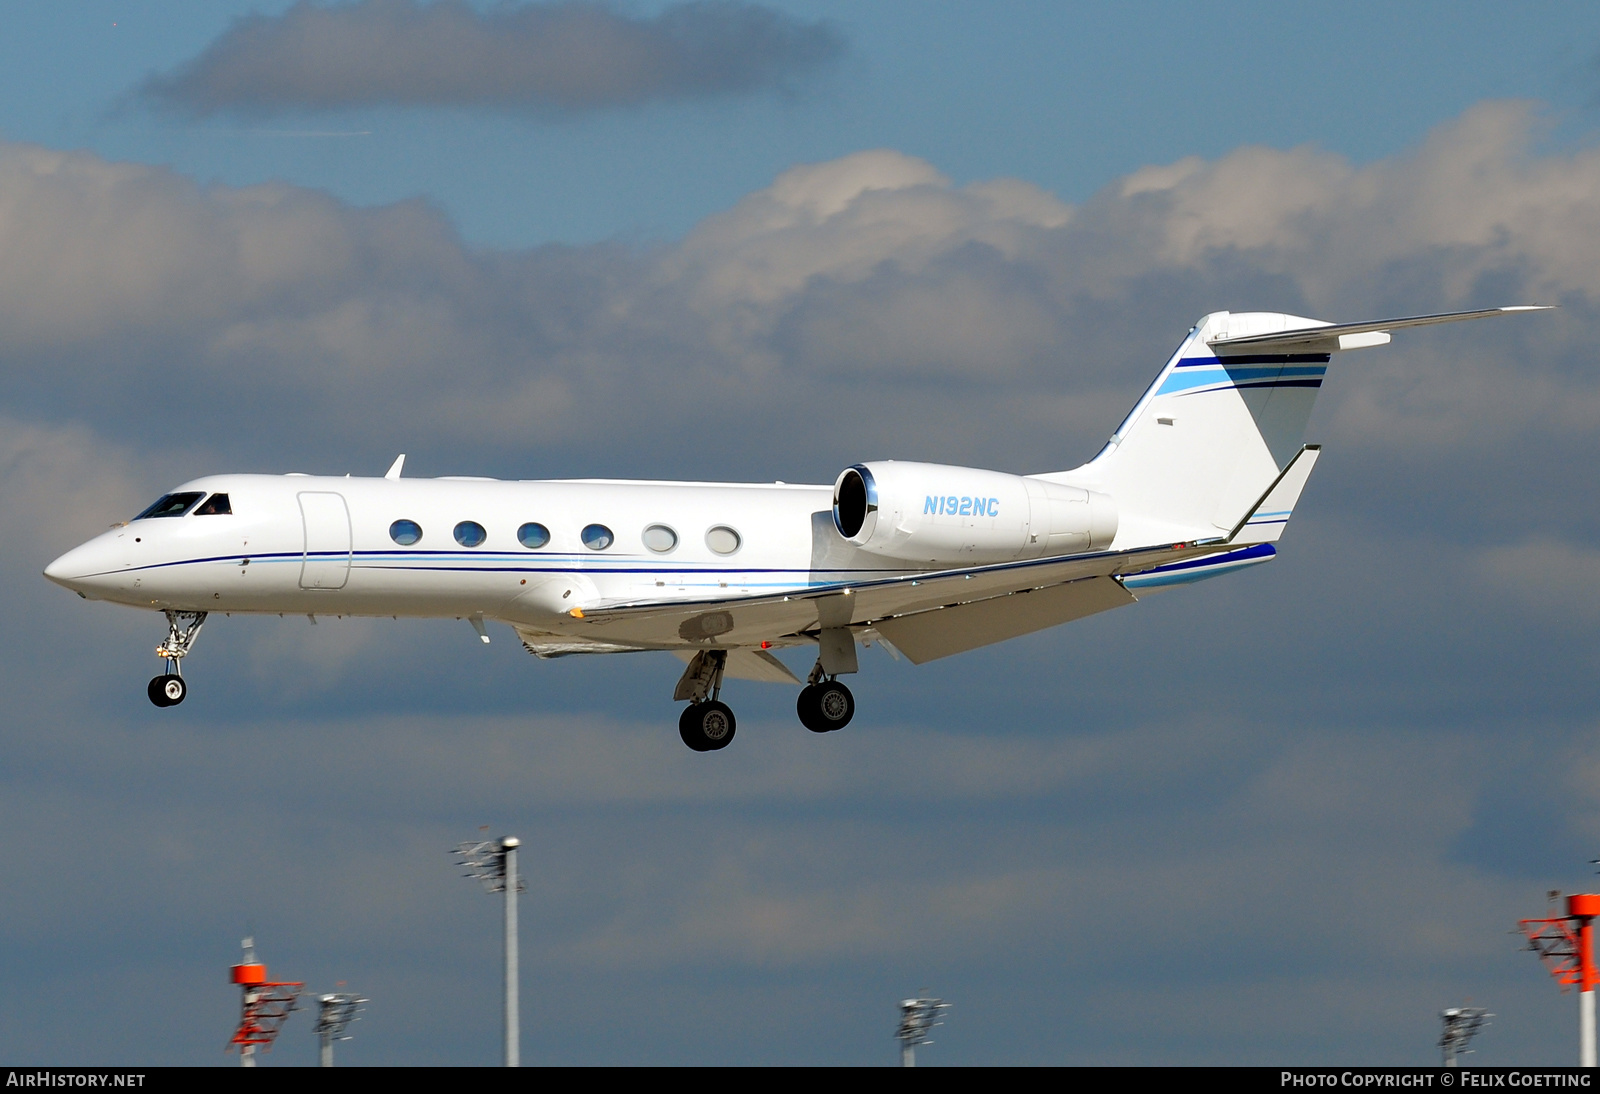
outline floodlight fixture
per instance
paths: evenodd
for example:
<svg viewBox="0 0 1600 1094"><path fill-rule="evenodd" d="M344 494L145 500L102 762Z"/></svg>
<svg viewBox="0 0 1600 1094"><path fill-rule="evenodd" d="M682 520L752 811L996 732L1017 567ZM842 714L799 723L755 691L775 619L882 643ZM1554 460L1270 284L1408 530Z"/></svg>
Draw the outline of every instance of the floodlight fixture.
<svg viewBox="0 0 1600 1094"><path fill-rule="evenodd" d="M1441 1051L1443 1065L1447 1067L1457 1067L1457 1057L1472 1052L1468 1044L1493 1015L1484 1008L1470 1007L1453 1007L1443 1010L1440 1016L1443 1023L1443 1031L1438 1045Z"/></svg>
<svg viewBox="0 0 1600 1094"><path fill-rule="evenodd" d="M901 1043L902 1067L915 1067L915 1047L934 1043L928 1035L935 1026L943 1025L942 1012L952 1006L941 999L924 996L902 1000L900 1006L902 1017L896 1036Z"/></svg>
<svg viewBox="0 0 1600 1094"><path fill-rule="evenodd" d="M320 1067L333 1067L333 1045L335 1041L350 1040L352 1036L343 1032L354 1021L358 1019L360 1011L369 1000L353 993L345 992L326 993L318 997L318 1017L314 1029L320 1039Z"/></svg>
<svg viewBox="0 0 1600 1094"><path fill-rule="evenodd" d="M512 835L497 839L462 843L456 847L457 864L468 869L465 875L480 882L488 893L504 892L505 896L504 909L504 1066L520 1067L519 1021L517 893L526 889L526 882L517 872L517 852L521 841Z"/></svg>

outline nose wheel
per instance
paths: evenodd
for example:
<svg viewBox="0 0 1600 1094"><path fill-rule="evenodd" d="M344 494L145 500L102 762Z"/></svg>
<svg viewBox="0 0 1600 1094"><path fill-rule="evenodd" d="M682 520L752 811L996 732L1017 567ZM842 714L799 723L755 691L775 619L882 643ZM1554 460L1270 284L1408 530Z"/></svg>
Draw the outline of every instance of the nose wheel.
<svg viewBox="0 0 1600 1094"><path fill-rule="evenodd" d="M841 729L851 721L855 710L853 695L845 685L835 680L824 680L807 686L801 692L797 700L797 713L802 724L813 732L823 733Z"/></svg>
<svg viewBox="0 0 1600 1094"><path fill-rule="evenodd" d="M181 676L174 674L165 674L153 678L149 683L147 690L150 701L158 707L174 706L182 702L187 692L186 684Z"/></svg>
<svg viewBox="0 0 1600 1094"><path fill-rule="evenodd" d="M186 684L181 674L181 661L190 651L207 617L206 612L181 612L168 610L164 613L169 625L169 632L166 641L156 649L157 656L166 662L167 672L152 679L147 688L147 696L156 707L169 707L181 703L187 695Z"/></svg>

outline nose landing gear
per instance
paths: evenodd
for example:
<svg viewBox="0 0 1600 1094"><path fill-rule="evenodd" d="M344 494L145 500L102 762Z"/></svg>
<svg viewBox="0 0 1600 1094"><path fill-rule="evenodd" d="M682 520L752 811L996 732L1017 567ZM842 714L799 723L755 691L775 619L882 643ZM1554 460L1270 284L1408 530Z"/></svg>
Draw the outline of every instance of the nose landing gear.
<svg viewBox="0 0 1600 1094"><path fill-rule="evenodd" d="M176 674L163 674L152 679L147 688L147 694L153 704L159 707L172 706L182 702L187 692L186 684L181 676Z"/></svg>
<svg viewBox="0 0 1600 1094"><path fill-rule="evenodd" d="M152 679L147 688L147 694L151 702L158 707L169 707L181 703L187 695L187 686L181 674L181 661L189 652L207 617L206 612L182 612L169 610L164 613L170 626L167 640L156 650L156 655L166 661L167 672Z"/></svg>

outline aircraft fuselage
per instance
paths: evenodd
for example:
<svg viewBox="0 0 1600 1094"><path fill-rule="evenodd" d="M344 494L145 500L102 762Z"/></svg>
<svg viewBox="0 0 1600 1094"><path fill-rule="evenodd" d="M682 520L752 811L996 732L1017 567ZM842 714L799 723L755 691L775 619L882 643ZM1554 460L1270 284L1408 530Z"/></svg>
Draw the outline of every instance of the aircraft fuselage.
<svg viewBox="0 0 1600 1094"><path fill-rule="evenodd" d="M664 483L625 481L518 481L245 475L221 475L192 480L172 492L201 495L182 516L141 518L115 527L52 562L48 577L90 598L161 610L431 617L472 616L549 628L596 604L773 594L840 580L839 571L818 572L812 531L818 514L832 525L830 485ZM225 495L230 513L200 514L201 500ZM905 569L873 566L872 572L885 575Z"/></svg>

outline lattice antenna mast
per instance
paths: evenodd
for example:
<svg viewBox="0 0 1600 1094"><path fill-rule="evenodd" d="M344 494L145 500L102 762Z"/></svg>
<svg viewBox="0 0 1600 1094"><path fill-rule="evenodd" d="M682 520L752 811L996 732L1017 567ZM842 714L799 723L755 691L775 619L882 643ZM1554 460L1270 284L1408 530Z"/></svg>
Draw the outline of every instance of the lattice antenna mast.
<svg viewBox="0 0 1600 1094"><path fill-rule="evenodd" d="M1439 1043L1443 1065L1447 1067L1457 1067L1457 1057L1472 1052L1468 1044L1493 1015L1483 1008L1460 1007L1447 1009L1441 1012L1443 1030Z"/></svg>
<svg viewBox="0 0 1600 1094"><path fill-rule="evenodd" d="M943 1024L942 1012L952 1006L941 999L922 996L904 1000L900 1003L902 1017L896 1036L901 1043L902 1067L915 1067L915 1047L934 1044L928 1035L932 1029Z"/></svg>
<svg viewBox="0 0 1600 1094"><path fill-rule="evenodd" d="M1567 916L1522 920L1518 927L1528 940L1528 949L1538 954L1564 993L1570 985L1578 985L1580 1067L1596 1067L1595 987L1600 981L1594 961L1593 922L1600 913L1600 894L1571 894L1566 897ZM1560 893L1551 891L1552 902Z"/></svg>
<svg viewBox="0 0 1600 1094"><path fill-rule="evenodd" d="M319 1037L320 1055L320 1067L334 1067L333 1042L353 1039L343 1031L354 1021L358 1019L360 1010L370 1001L353 993L337 992L321 995L318 999L319 1008L315 1031Z"/></svg>
<svg viewBox="0 0 1600 1094"><path fill-rule="evenodd" d="M467 868L466 876L480 881L488 893L504 892L504 1007L505 1067L520 1067L519 1019L517 894L526 889L526 883L517 870L517 850L521 843L517 837L507 836L500 839L463 843L456 848L457 864Z"/></svg>
<svg viewBox="0 0 1600 1094"><path fill-rule="evenodd" d="M253 938L247 937L242 942L244 953L241 963L231 967L231 981L242 988L241 1022L229 1042L228 1051L235 1045L239 1046L241 1067L255 1067L257 1045L269 1050L290 1013L295 1010L303 982L272 982L267 979L267 966L257 960L253 945Z"/></svg>

